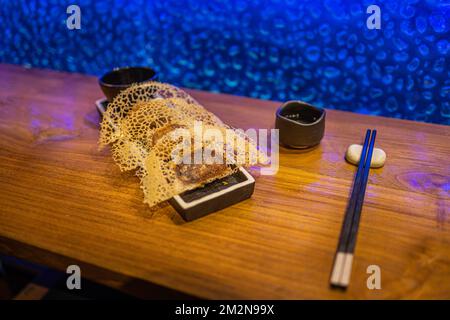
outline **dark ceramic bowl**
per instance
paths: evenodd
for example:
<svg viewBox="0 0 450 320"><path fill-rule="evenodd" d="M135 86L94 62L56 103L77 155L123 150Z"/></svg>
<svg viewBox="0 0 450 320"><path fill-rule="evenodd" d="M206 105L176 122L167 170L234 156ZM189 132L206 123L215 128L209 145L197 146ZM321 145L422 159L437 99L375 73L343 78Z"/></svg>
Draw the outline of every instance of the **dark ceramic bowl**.
<svg viewBox="0 0 450 320"><path fill-rule="evenodd" d="M279 131L279 136L281 144L287 147L294 148L308 148L319 144L324 135L325 127L325 110L300 101L288 101L279 108L276 113L276 121L275 126Z"/></svg>
<svg viewBox="0 0 450 320"><path fill-rule="evenodd" d="M112 101L115 96L121 91L127 88L134 83L140 83L153 80L156 80L157 76L156 72L152 69L147 67L126 67L122 68L118 68L105 74L99 78L99 84L108 101Z"/></svg>

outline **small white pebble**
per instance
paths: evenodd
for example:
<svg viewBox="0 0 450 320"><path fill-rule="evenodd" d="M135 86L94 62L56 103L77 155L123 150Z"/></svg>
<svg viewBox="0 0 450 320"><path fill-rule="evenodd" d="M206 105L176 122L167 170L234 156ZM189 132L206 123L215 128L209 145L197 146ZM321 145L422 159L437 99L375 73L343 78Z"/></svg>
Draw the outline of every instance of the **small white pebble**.
<svg viewBox="0 0 450 320"><path fill-rule="evenodd" d="M345 156L346 160L352 164L357 165L359 164L361 153L363 146L358 144L353 144L348 147L348 148ZM372 157L371 162L371 168L379 168L383 166L385 162L386 158L386 154L383 150L378 148L374 148Z"/></svg>

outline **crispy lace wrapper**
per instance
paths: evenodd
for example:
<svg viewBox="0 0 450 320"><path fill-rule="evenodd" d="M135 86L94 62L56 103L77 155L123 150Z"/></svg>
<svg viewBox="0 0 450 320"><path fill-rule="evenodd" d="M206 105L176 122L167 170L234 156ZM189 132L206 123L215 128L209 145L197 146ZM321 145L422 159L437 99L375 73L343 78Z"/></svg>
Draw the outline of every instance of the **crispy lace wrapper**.
<svg viewBox="0 0 450 320"><path fill-rule="evenodd" d="M157 82L147 82L143 84L134 85L120 93L108 106L101 123L99 143L100 149L110 144L113 158L122 171L134 170L141 181L145 202L153 206L185 191L195 189L215 180L225 177L237 171L239 167L255 164L258 159L267 159L264 154L258 151L254 142L240 130L234 130L225 124L216 116L202 107L196 100L180 89L171 85ZM222 140L215 135L203 135L200 144L194 138L200 123L203 133L211 129L221 134ZM204 161L203 154L208 154L209 163Z"/></svg>

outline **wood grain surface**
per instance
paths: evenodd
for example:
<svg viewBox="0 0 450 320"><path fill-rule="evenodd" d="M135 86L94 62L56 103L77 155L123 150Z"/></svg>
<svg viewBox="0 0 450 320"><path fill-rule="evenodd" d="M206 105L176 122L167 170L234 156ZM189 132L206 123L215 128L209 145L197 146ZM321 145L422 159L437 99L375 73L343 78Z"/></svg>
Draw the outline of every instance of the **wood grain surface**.
<svg viewBox="0 0 450 320"><path fill-rule="evenodd" d="M251 199L188 224L166 203L154 211L142 203L143 197L136 178L131 174L121 173L107 150L98 152L97 145L99 119L93 102L102 96L95 77L4 65L0 66L0 251L35 261L32 250L22 249L30 246L49 253L45 263L50 266L79 261L128 277L139 279L204 298L362 299L367 298L450 298L450 127L328 110L325 136L319 147L306 151L280 149L280 168L275 176L257 176L255 192ZM340 229L356 167L345 162L344 155L348 145L361 142L367 128L376 128L378 132L376 146L385 150L389 158L384 168L372 170L363 209L350 286L345 293L329 288L329 278ZM273 128L275 110L281 103L189 90L196 99L226 122L240 128ZM378 265L381 269L381 290L369 290L366 285L368 265Z"/></svg>

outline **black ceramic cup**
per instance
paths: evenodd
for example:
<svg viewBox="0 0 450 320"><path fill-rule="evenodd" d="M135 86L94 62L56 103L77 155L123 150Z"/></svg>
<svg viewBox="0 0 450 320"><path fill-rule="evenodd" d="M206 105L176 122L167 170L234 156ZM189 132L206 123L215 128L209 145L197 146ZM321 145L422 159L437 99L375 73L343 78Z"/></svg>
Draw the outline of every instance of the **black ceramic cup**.
<svg viewBox="0 0 450 320"><path fill-rule="evenodd" d="M108 101L112 101L115 96L121 91L127 88L134 83L140 83L153 80L156 80L157 76L156 72L152 69L147 67L126 67L122 68L118 68L108 72L99 78L99 84Z"/></svg>
<svg viewBox="0 0 450 320"><path fill-rule="evenodd" d="M281 144L287 147L294 148L308 148L319 144L324 135L325 127L325 118L326 114L325 110L300 101L288 101L279 108L276 113L276 121L275 126L279 131L279 136Z"/></svg>

